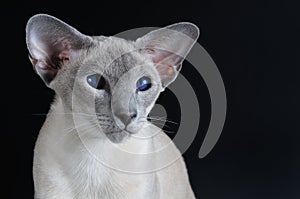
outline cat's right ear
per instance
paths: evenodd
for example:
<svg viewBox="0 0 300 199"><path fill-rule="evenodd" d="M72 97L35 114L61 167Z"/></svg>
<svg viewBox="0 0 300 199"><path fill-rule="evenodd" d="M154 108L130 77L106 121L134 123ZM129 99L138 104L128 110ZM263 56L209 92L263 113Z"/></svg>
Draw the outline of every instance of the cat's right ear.
<svg viewBox="0 0 300 199"><path fill-rule="evenodd" d="M77 58L79 50L84 48L91 42L91 38L82 34L77 30L56 18L45 14L39 14L30 18L27 24L26 29L26 37L27 47L29 51L29 57L34 69L47 85L54 79L58 71L63 65L66 62L71 62Z"/></svg>
<svg viewBox="0 0 300 199"><path fill-rule="evenodd" d="M141 53L149 58L153 62L160 77L162 86L164 88L174 81L178 75L181 69L183 60L184 60L188 53L196 42L198 38L200 33L199 28L195 25L191 23L187 22L181 22L162 28L153 31L136 40L136 43Z"/></svg>

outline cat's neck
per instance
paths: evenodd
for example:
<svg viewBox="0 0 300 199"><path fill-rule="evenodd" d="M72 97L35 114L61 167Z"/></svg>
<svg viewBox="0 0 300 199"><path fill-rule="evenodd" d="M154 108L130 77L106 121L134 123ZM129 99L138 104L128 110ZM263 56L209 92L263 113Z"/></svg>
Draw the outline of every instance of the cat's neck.
<svg viewBox="0 0 300 199"><path fill-rule="evenodd" d="M114 170L125 170L122 168L125 164L128 171L132 169L143 170L144 166L146 167L149 162L139 158L139 154L145 154L153 151L153 144L152 139L143 139L143 137L149 137L150 132L147 128L143 129L139 133L119 144L112 143L103 133L99 132L98 128L90 126L85 126L84 122L80 120L82 116L71 113L70 110L66 109L61 99L57 97L48 115L45 125L41 131L41 138L46 137L48 138L44 140L44 145L46 141L47 147L51 149L52 155L68 167L72 167L75 160L79 164L84 161L98 162L100 166L107 167ZM46 124L51 122L51 126ZM116 168L111 168L113 164ZM141 167L139 168L135 168L133 167Z"/></svg>
<svg viewBox="0 0 300 199"><path fill-rule="evenodd" d="M107 198L133 198L137 193L141 193L144 199L148 193L147 187L155 185L156 173L146 173L133 176L131 172L146 170L148 165L152 165L156 162L150 159L146 160L130 154L142 154L153 150L152 140L141 140L129 139L120 145L111 143L108 138L100 137L88 137L83 135L79 128L76 129L69 113L65 111L63 104L59 98L56 98L49 113L36 143L34 165L34 170L43 170L55 184L57 179L64 184L62 189L69 190L77 190L84 198L88 195L93 196L90 198L97 198L107 195ZM76 184L70 183L71 182L76 182Z"/></svg>

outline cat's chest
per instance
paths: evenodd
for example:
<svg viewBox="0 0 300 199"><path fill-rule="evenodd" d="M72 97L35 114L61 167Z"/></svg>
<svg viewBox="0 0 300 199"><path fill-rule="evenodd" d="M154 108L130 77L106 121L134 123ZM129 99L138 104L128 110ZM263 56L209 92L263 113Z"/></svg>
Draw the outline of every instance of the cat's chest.
<svg viewBox="0 0 300 199"><path fill-rule="evenodd" d="M56 162L50 169L49 164L44 165L48 173L51 169L52 173L57 173L57 171L61 171L59 176L53 175L49 173L48 177L49 177L53 180L50 180L52 185L56 184L57 179L63 187L56 187L71 196L70 198L87 198L85 199L94 198L128 198L132 199L137 198L156 198L157 193L157 184L156 173L150 173L138 174L121 171L108 164L105 160L109 161L108 155L113 158L113 160L121 158L115 153L105 145L110 152L106 156L101 146L101 149L95 148L94 154L98 153L103 155L99 156L91 155L92 151L88 151L78 148L71 153L59 151L63 158L57 159L57 154L51 162ZM122 160L120 161L113 161L113 163L121 164L134 165L140 167L144 167L145 162L140 162L140 160L132 160L129 158L124 158L127 162ZM129 148L133 150L134 148Z"/></svg>
<svg viewBox="0 0 300 199"><path fill-rule="evenodd" d="M138 175L134 174L127 174L119 172L114 171L109 168L105 168L98 165L94 165L91 162L88 167L82 168L80 172L73 173L72 181L77 183L71 183L71 188L76 194L72 196L75 198L119 198L128 198L132 199L137 198L155 198L157 182L156 175L155 173L147 174L142 174Z"/></svg>
<svg viewBox="0 0 300 199"><path fill-rule="evenodd" d="M57 118L49 118L41 131L36 145L35 152L34 170L36 187L39 193L49 193L49 195L55 195L59 198L73 199L76 198L84 198L88 199L93 198L128 198L132 199L137 198L156 198L158 193L157 189L156 174L154 173L143 174L125 173L119 170L133 170L147 170L148 166L154 163L152 159L147 161L129 154L145 154L149 151L151 151L153 146L151 141L136 140L132 139L121 145L114 145L107 141L103 141L100 139L85 139L85 137L79 137L80 131L70 131L66 134L62 134L62 129L72 129L72 127L66 125L64 120L59 120Z"/></svg>

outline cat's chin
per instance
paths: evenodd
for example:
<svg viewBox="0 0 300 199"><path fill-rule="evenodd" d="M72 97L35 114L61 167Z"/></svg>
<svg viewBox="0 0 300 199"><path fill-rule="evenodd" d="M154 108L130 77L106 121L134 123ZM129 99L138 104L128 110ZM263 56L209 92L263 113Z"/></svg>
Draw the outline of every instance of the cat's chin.
<svg viewBox="0 0 300 199"><path fill-rule="evenodd" d="M130 137L130 133L124 130L119 130L121 131L116 131L108 133L106 133L107 138L112 142L115 143L121 143L126 140L126 139Z"/></svg>

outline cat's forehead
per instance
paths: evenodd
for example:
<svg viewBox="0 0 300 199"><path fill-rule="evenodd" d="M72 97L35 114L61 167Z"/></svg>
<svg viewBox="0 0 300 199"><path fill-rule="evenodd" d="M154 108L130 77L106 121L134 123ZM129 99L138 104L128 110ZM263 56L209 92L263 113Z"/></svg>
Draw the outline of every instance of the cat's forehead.
<svg viewBox="0 0 300 199"><path fill-rule="evenodd" d="M145 58L140 55L139 51L135 46L134 42L125 40L120 38L112 37L94 37L94 44L89 50L87 55L84 59L84 64L87 70L91 70L95 72L103 73L107 76L114 77L118 77L130 70L132 67L143 64Z"/></svg>

